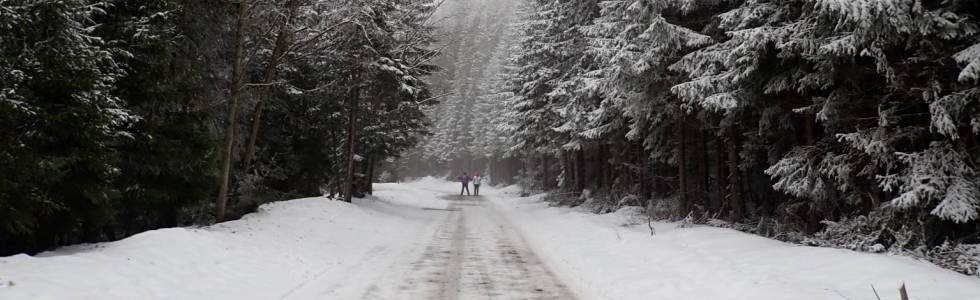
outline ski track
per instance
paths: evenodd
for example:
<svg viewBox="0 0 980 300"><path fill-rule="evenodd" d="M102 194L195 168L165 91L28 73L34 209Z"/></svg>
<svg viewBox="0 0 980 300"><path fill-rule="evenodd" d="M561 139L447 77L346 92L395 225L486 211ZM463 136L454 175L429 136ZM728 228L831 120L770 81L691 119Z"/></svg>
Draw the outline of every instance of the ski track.
<svg viewBox="0 0 980 300"><path fill-rule="evenodd" d="M317 275L286 292L281 299L327 298L332 299L546 299L576 299L569 289L556 278L536 256L518 232L483 197L473 196L461 197L453 195L439 198L451 202L447 209L422 209L433 223L416 236L416 241L410 248L395 252L384 248L374 248L341 273L344 277L340 280Z"/></svg>

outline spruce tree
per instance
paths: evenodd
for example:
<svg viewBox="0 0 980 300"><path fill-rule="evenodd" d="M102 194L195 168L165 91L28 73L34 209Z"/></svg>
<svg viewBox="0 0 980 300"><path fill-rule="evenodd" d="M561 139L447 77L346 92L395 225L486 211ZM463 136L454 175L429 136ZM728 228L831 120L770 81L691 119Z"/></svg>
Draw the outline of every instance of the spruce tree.
<svg viewBox="0 0 980 300"><path fill-rule="evenodd" d="M124 125L139 118L125 109L123 101L113 94L113 85L124 73L113 57L115 52L93 33L96 17L104 12L105 4L79 0L58 1L3 1L0 20L0 75L0 112L3 134L0 147L0 242L7 247L36 250L55 245L99 238L113 213L112 204L119 192L110 184L119 171L116 165L120 155L111 146L118 141L132 139L132 135L122 130Z"/></svg>

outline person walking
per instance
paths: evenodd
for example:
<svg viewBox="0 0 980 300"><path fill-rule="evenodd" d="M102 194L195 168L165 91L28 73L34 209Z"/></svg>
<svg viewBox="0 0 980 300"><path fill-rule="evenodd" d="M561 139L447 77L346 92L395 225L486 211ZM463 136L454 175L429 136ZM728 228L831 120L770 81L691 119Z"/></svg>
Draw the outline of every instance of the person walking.
<svg viewBox="0 0 980 300"><path fill-rule="evenodd" d="M479 196L479 190L483 180L483 177L477 172L474 177L473 179L474 191L474 196Z"/></svg>
<svg viewBox="0 0 980 300"><path fill-rule="evenodd" d="M468 196L471 194L468 187L469 183L472 179L465 171L461 176L458 177L458 179L462 184L462 188L460 194L462 197L464 190Z"/></svg>

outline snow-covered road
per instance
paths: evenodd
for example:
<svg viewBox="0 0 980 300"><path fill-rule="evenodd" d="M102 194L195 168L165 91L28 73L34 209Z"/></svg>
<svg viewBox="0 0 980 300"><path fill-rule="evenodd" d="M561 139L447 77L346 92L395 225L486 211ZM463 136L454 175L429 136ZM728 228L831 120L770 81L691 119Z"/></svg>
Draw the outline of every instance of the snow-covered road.
<svg viewBox="0 0 980 300"><path fill-rule="evenodd" d="M447 201L448 206L444 208L422 208L429 212L426 217L437 222L420 233L410 246L396 252L375 248L357 264L358 268L350 271L359 274L334 283L333 278L315 279L287 295L289 299L494 299L575 299L570 293L539 260L508 222L503 218L481 197L464 197L444 194L432 197Z"/></svg>
<svg viewBox="0 0 980 300"><path fill-rule="evenodd" d="M912 299L980 299L980 280L908 258L792 245L724 229L706 227L678 228L672 223L657 223L657 236L650 235L645 223L636 226L630 213L595 215L574 209L549 207L537 197L515 197L515 190L484 188L485 197L461 197L453 195L458 185L429 178L409 184L378 184L376 195L351 204L314 197L270 204L243 219L208 227L163 229L147 232L116 242L69 247L35 256L20 255L0 258L0 299L616 299L876 299L872 285L883 299L898 299L897 286L907 283Z"/></svg>

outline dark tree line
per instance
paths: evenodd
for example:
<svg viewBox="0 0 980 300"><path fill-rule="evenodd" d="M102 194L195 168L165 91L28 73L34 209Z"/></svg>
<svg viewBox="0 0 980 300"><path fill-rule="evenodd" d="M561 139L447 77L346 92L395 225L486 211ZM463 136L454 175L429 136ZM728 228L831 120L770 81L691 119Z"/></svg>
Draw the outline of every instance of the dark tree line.
<svg viewBox="0 0 980 300"><path fill-rule="evenodd" d="M111 240L154 228L215 222L235 218L266 202L306 196L368 193L374 165L415 145L429 123L423 111L432 96L424 77L436 70L429 61L437 54L432 48L431 17L438 4L434 1L256 0L216 1L166 0L0 0L0 139L0 254L40 251L61 245ZM342 188L351 181L353 191Z"/></svg>

